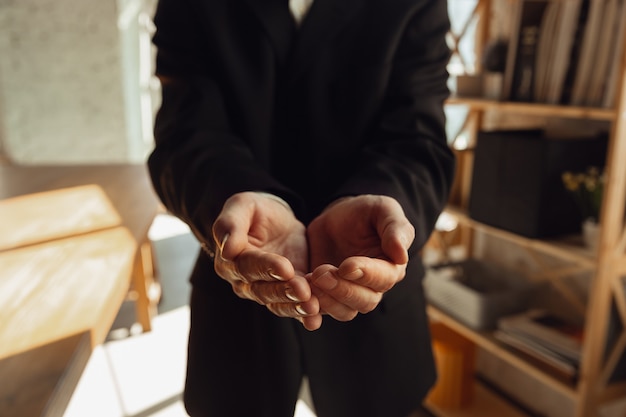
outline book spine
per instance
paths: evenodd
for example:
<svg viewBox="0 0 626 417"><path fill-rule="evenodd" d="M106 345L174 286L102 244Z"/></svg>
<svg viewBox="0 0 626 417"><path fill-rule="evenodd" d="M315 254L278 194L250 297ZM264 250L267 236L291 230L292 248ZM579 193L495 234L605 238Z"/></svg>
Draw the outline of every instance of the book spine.
<svg viewBox="0 0 626 417"><path fill-rule="evenodd" d="M508 38L507 54L504 73L503 76L502 99L507 100L511 99L511 95L516 58L519 35L519 31L521 19L521 10L525 0L515 0L510 16L510 21L511 31Z"/></svg>
<svg viewBox="0 0 626 417"><path fill-rule="evenodd" d="M573 89L578 67L578 63L581 55L585 27L589 13L590 0L582 0L578 21L574 35L572 50L566 74L561 98L560 102L563 104L568 104L571 102Z"/></svg>
<svg viewBox="0 0 626 417"><path fill-rule="evenodd" d="M510 99L516 101L533 101L534 97L534 89L535 69L538 43L541 31L541 24L543 16L547 3L546 1L527 0L523 2L521 9L516 52L511 89L511 94Z"/></svg>

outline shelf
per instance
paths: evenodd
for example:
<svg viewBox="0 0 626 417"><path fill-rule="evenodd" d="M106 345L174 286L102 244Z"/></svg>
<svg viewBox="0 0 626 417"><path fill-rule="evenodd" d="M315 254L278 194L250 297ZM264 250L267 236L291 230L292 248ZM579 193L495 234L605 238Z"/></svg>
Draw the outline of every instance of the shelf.
<svg viewBox="0 0 626 417"><path fill-rule="evenodd" d="M449 105L464 105L476 110L496 110L500 112L513 112L522 114L549 117L577 118L595 120L614 121L617 112L613 109L588 107L566 106L552 105L539 103L517 102L506 102L490 99L466 97L451 97L445 103Z"/></svg>
<svg viewBox="0 0 626 417"><path fill-rule="evenodd" d="M585 134L592 130L602 130L610 133L605 163L606 179L602 202L602 226L597 251L586 248L581 235L562 236L536 239L518 235L470 218L467 211L452 206L444 212L455 218L458 228L446 228L443 223L433 242L434 248L441 251L456 249L465 256L480 255L483 248L486 257L496 257L508 249L515 253L502 257L503 262L516 263L512 268L527 269L534 279L551 282L584 317L585 338L577 381L553 373L552 369L495 339L492 332L476 331L433 306L427 308L431 320L438 321L472 341L488 355L506 364L539 386L561 394L573 404L572 417L587 417L599 415L603 405L610 401L626 399L626 382L607 385L607 376L613 372L626 352L626 330L620 329L616 339L609 344L605 333L612 318L613 308L617 305L622 323L626 322L626 299L624 295L624 277L626 273L626 127L626 54L624 45L620 44L611 56L614 95L612 108L507 101L476 96L451 96L444 104L450 107L456 106L469 110L453 146L457 152L459 164L451 200L466 208L471 196L473 167L477 162L473 155L479 132L487 130L507 129L510 124L516 128L537 127L537 121L548 129L565 127ZM495 40L509 37L514 49L525 34L518 19L523 14L511 9L507 3L493 0L477 0L476 5L460 33L454 33L454 53L459 54L458 45L462 36L475 47L471 69L461 55L460 63L464 73L484 73L484 63L475 58L485 56L486 49ZM590 275L586 298L573 291L564 278L581 273ZM522 403L546 409L548 399L534 398L520 388L511 387ZM522 66L516 66L517 53L507 57L506 92L510 92L510 80L523 71ZM621 9L618 24L611 28L606 25L597 30L618 39L624 39L626 32ZM439 417L501 415L490 410L485 412L477 411L464 414L434 413ZM482 236L495 238L502 248L490 245L480 246ZM514 23L510 28L492 24L501 19ZM588 103L596 102L590 93L580 101ZM518 248L524 257L515 257ZM596 9L601 13L603 0ZM475 29L466 31L471 22ZM578 67L576 63L569 63L574 70Z"/></svg>
<svg viewBox="0 0 626 417"><path fill-rule="evenodd" d="M564 381L560 378L532 364L516 353L499 342L487 331L475 331L454 319L436 307L429 305L427 308L427 312L431 320L439 322L460 334L486 351L510 364L512 366L520 370L556 390L570 399L575 400L576 396L576 391L573 384Z"/></svg>
<svg viewBox="0 0 626 417"><path fill-rule="evenodd" d="M510 417L528 417L528 414L524 413L490 390L479 382L475 382L474 389L474 394L472 402L463 408L451 410L443 409L427 402L426 406L430 412L439 417L468 417L487 416Z"/></svg>
<svg viewBox="0 0 626 417"><path fill-rule="evenodd" d="M558 239L536 239L528 238L494 227L484 224L472 219L464 212L457 208L449 207L445 211L452 216L460 223L471 227L476 230L501 239L514 243L519 246L530 249L550 255L572 262L580 266L591 270L597 268L596 255L590 250L583 246L582 239L580 235L565 236Z"/></svg>

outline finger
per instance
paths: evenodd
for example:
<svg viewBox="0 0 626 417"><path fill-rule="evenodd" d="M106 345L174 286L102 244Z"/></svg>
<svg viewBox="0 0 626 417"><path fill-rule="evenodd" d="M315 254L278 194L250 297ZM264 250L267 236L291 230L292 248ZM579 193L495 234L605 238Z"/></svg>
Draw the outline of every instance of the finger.
<svg viewBox="0 0 626 417"><path fill-rule="evenodd" d="M243 252L234 259L238 273L246 278L249 282L260 281L265 281L269 282L280 281L287 281L293 278L295 273L292 263L286 258L280 255L260 250L251 249Z"/></svg>
<svg viewBox="0 0 626 417"><path fill-rule="evenodd" d="M289 302L291 303L273 303L266 306L272 313L280 317L300 318L317 315L319 314L319 302L316 297L312 297L311 299L305 302L297 303Z"/></svg>
<svg viewBox="0 0 626 417"><path fill-rule="evenodd" d="M256 301L254 294L251 292L251 288L249 283L238 280L234 280L236 281L231 282L232 287L235 294L240 298L249 300Z"/></svg>
<svg viewBox="0 0 626 417"><path fill-rule="evenodd" d="M296 277L287 282L273 282L257 281L250 284L251 290L255 297L255 301L265 305L273 303L290 303L305 302L311 299L311 290L307 281L302 277Z"/></svg>
<svg viewBox="0 0 626 417"><path fill-rule="evenodd" d="M306 302L311 299L311 290L307 281L302 277L296 277L288 282L278 281L271 282L263 281L248 282L239 280L232 282L233 289L239 297L255 301L262 305L266 305L278 303L293 304Z"/></svg>
<svg viewBox="0 0 626 417"><path fill-rule="evenodd" d="M318 314L310 316L297 318L307 330L312 331L319 329L321 327L323 319L321 314Z"/></svg>
<svg viewBox="0 0 626 417"><path fill-rule="evenodd" d="M243 273L240 272L238 264L233 261L245 250L247 243L247 236L243 235L235 230L233 230L233 234L229 233L224 233L220 238L214 230L214 238L216 242L216 254L214 264L215 269L218 275L232 283L235 280L249 281L248 277Z"/></svg>
<svg viewBox="0 0 626 417"><path fill-rule="evenodd" d="M409 258L408 250L415 237L414 228L408 223L408 228L403 225L402 230L394 230L395 227L386 228L381 238L381 247L385 255L393 262L399 264L404 264L408 262Z"/></svg>
<svg viewBox="0 0 626 417"><path fill-rule="evenodd" d="M240 195L234 195L225 202L223 208L212 226L213 237L221 257L227 260L233 260L246 246L248 242L248 231L250 230L254 209L254 205Z"/></svg>
<svg viewBox="0 0 626 417"><path fill-rule="evenodd" d="M219 276L227 281L232 284L236 282L247 282L246 277L240 274L237 269L237 266L234 262L226 260L222 258L216 254L214 261L214 269Z"/></svg>
<svg viewBox="0 0 626 417"><path fill-rule="evenodd" d="M385 205L383 211L379 217L377 226L378 232L381 237L381 244L383 251L394 263L403 264L408 262L408 250L415 238L415 230L412 224L408 221L399 203Z"/></svg>
<svg viewBox="0 0 626 417"><path fill-rule="evenodd" d="M314 296L318 299L320 307L320 312L328 315L339 321L346 322L355 318L359 314L358 310L349 307L335 299L327 293L320 289L314 287L312 290Z"/></svg>
<svg viewBox="0 0 626 417"><path fill-rule="evenodd" d="M340 278L353 282L371 289L372 291L385 293L401 280L403 279L406 273L406 264L398 265L385 260L375 258L363 257L349 257L339 266L337 274Z"/></svg>
<svg viewBox="0 0 626 417"><path fill-rule="evenodd" d="M371 312L378 304L382 298L381 293L361 284L357 282L341 278L338 273L340 271L334 267L330 268L326 267L316 269L312 275L311 282L314 287L321 290L339 303L344 305L348 309L363 313ZM325 306L321 307L331 315L334 311L329 311ZM343 310L337 310L342 314L344 314Z"/></svg>
<svg viewBox="0 0 626 417"><path fill-rule="evenodd" d="M214 263L214 267L218 275L232 283L237 280L247 282L264 281L268 282L285 281L292 279L295 272L293 267L289 260L277 254L270 253L260 250L251 249L243 252L232 261L219 256L220 249L218 248Z"/></svg>

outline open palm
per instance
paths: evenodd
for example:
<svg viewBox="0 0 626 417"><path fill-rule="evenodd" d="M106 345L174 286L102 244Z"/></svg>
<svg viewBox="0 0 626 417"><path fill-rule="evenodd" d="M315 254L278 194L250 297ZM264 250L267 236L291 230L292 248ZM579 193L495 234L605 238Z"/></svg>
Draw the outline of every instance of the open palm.
<svg viewBox="0 0 626 417"><path fill-rule="evenodd" d="M339 200L328 208L310 224L307 230L310 264L313 271L308 277L314 294L319 300L321 311L341 321L351 320L359 313L366 313L374 309L382 298L382 294L391 288L404 277L408 260L408 248L414 238L414 229L405 216L399 203L392 198L384 196L363 195Z"/></svg>

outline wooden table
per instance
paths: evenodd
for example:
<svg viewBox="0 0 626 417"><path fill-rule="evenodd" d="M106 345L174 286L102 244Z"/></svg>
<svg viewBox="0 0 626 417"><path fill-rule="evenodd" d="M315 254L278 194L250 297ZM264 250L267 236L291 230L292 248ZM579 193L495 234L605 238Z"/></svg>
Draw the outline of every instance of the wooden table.
<svg viewBox="0 0 626 417"><path fill-rule="evenodd" d="M159 206L159 202L153 191L145 165L136 164L69 166L26 166L4 165L0 164L0 199L2 199L44 191L55 190L71 187L90 184L97 184L102 188L121 216L122 225L127 228L138 241L145 238Z"/></svg>
<svg viewBox="0 0 626 417"><path fill-rule="evenodd" d="M154 281L148 231L160 206L153 191L144 165L46 166L0 166L0 415L4 417L61 416L93 348L104 341L122 303L129 293L134 295L138 320L146 331L151 330L151 318L156 309L156 301L149 293Z"/></svg>

